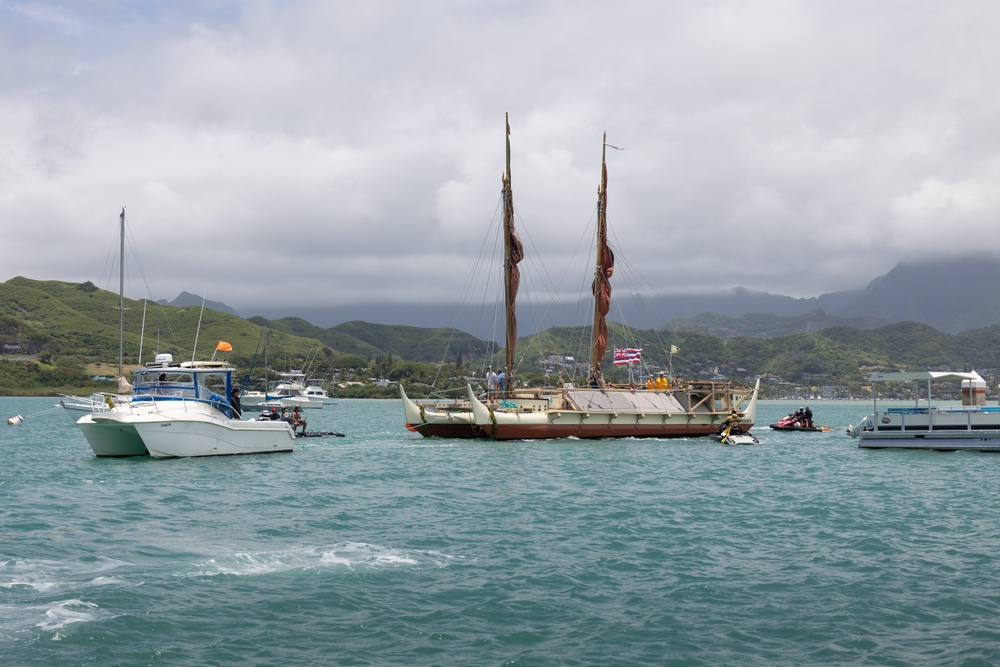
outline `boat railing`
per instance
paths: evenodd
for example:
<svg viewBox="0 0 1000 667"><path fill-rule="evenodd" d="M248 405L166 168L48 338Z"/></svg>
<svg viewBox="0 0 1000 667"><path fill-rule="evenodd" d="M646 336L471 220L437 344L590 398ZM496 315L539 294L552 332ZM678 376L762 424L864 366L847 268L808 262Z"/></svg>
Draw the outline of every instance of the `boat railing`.
<svg viewBox="0 0 1000 667"><path fill-rule="evenodd" d="M930 409L926 406L920 407L888 407L881 411L887 414L901 415L924 414L928 414L929 409L933 414L963 413L977 413L981 412L986 413L996 413L1000 412L1000 407L994 406L960 405L948 406L934 405Z"/></svg>
<svg viewBox="0 0 1000 667"><path fill-rule="evenodd" d="M187 411L189 405L207 405L231 417L232 413L232 405L220 395L214 394L207 398L203 397L195 397L193 391L189 394L159 395L151 394L136 396L129 407L140 407L151 404L154 410L158 412L161 406L168 404L172 406L180 404L182 410Z"/></svg>
<svg viewBox="0 0 1000 667"><path fill-rule="evenodd" d="M862 423L861 432L895 431L900 432L929 432L937 430L973 430L996 427L978 420L974 421L973 416L979 414L992 414L1000 416L1000 406L953 405L955 406L889 407L876 411ZM945 419L949 415L956 417L964 416L964 419ZM892 424L893 418L898 419L898 425ZM934 416L941 417L942 421L936 421Z"/></svg>

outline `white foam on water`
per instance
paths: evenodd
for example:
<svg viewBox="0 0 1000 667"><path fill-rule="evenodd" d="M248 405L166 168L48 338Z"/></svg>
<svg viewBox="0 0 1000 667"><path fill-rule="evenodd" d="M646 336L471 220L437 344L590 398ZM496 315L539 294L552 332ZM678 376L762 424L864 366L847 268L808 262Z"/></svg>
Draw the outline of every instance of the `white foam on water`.
<svg viewBox="0 0 1000 667"><path fill-rule="evenodd" d="M219 556L199 565L200 569L196 574L203 575L260 575L296 569L298 567L294 560L280 553L273 554L265 553L237 553L224 556Z"/></svg>
<svg viewBox="0 0 1000 667"><path fill-rule="evenodd" d="M351 568L358 567L383 568L412 567L427 563L440 567L447 565L454 558L438 552L415 552L364 543L351 542L327 547L301 547L276 552L236 553L221 555L193 565L193 569L180 576L215 576L219 575L256 576L280 572L344 566Z"/></svg>
<svg viewBox="0 0 1000 667"><path fill-rule="evenodd" d="M101 574L125 565L120 561L103 557L95 560L79 561L25 560L19 559L8 560L0 568L0 589L7 589L12 591L29 590L44 593L68 589L76 589L88 585L123 584L124 580Z"/></svg>
<svg viewBox="0 0 1000 667"><path fill-rule="evenodd" d="M40 628L47 631L57 631L64 627L75 623L92 621L97 618L98 605L77 599L71 599L53 603L45 612L45 619L35 624ZM55 640L62 637L57 633Z"/></svg>
<svg viewBox="0 0 1000 667"><path fill-rule="evenodd" d="M345 543L322 551L320 561L326 565L345 565L349 567L360 566L378 567L383 566L393 567L419 565L420 561L413 555L405 551L363 543Z"/></svg>

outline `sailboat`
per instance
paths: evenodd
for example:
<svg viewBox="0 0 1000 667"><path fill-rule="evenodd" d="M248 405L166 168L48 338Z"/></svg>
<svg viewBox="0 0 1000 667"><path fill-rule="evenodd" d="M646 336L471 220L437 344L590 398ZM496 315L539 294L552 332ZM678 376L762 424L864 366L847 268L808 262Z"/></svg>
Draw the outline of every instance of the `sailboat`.
<svg viewBox="0 0 1000 667"><path fill-rule="evenodd" d="M602 366L608 340L606 317L610 309L614 254L607 241L607 177L605 133L598 203L597 264L592 288L594 305L589 387L508 389L501 398L493 394L484 403L467 384L465 399L417 405L400 389L407 429L427 437L517 439L651 437L659 438L705 436L716 433L734 412L738 414L742 431L749 431L755 421L759 381L754 388L733 388L730 382L698 381L679 382L668 388L637 388L633 386L613 386L605 381ZM507 122L507 166L503 178L503 196L505 261L504 266L506 327L505 370L507 378L512 378L517 340L516 298L521 279L517 265L523 257L522 244L513 223L513 201L510 173L510 130Z"/></svg>
<svg viewBox="0 0 1000 667"><path fill-rule="evenodd" d="M125 212L123 208L120 215L119 266L119 306L120 320L118 366L117 375L118 393L106 392L96 392L87 397L62 394L57 405L63 408L74 423L82 416L96 412L105 412L121 405L127 405L131 399L132 386L125 377L123 373L124 327L124 258L125 236Z"/></svg>
<svg viewBox="0 0 1000 667"><path fill-rule="evenodd" d="M660 389L610 385L604 377L602 366L608 340L606 318L611 302L611 278L614 268L614 254L607 240L607 137L605 132L602 148L602 167L597 210L597 262L592 288L594 304L589 387L572 387L553 390L514 390L498 405L486 405L467 387L467 398L472 410L475 426L487 437L499 439L604 438L660 438L706 436L715 433L735 414L743 431L748 432L755 421L759 381L752 390L733 388L729 382L699 381L683 382L672 388ZM518 275L508 271L508 371L511 365L513 344L516 340L516 323L513 318L513 299L516 294ZM509 338L513 329L515 340Z"/></svg>
<svg viewBox="0 0 1000 667"><path fill-rule="evenodd" d="M509 115L505 115L506 143L506 160L505 171L502 175L502 189L504 252L504 286L506 319L505 334L505 371L508 378L512 376L517 338L517 324L515 308L520 275L517 265L523 258L523 245L514 226L514 213L511 180L511 156ZM408 430L419 433L425 437L472 438L484 437L485 433L476 425L470 402L461 399L430 404L418 404L411 400L400 384L400 394L404 409L405 422Z"/></svg>

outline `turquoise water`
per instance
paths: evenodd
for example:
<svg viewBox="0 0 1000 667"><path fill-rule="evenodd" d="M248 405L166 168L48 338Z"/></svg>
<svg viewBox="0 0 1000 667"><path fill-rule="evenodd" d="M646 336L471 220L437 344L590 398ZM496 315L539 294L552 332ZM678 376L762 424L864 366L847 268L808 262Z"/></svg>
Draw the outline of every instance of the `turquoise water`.
<svg viewBox="0 0 1000 667"><path fill-rule="evenodd" d="M1000 663L1000 510L1000 457L989 454L859 450L843 429L869 411L869 403L812 403L817 423L837 427L834 432L798 434L756 429L761 446L734 447L703 440L507 443L427 440L404 430L398 401L345 400L308 416L311 429L342 431L348 437L305 440L293 454L165 461L95 459L82 436L61 411L44 413L52 399L0 399L0 418L25 415L24 425L0 427L0 659L3 665L702 665L987 665ZM760 406L761 423L771 423L798 406L771 401Z"/></svg>

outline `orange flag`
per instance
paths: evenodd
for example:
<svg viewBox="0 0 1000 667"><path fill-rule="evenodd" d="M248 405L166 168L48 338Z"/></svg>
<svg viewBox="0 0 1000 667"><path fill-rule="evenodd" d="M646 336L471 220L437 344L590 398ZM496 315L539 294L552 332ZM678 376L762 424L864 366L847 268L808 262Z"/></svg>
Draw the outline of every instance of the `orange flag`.
<svg viewBox="0 0 1000 667"><path fill-rule="evenodd" d="M219 341L217 345L216 351L231 351L232 347L230 343L223 341Z"/></svg>

